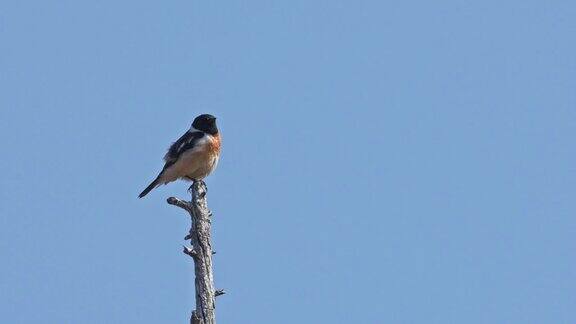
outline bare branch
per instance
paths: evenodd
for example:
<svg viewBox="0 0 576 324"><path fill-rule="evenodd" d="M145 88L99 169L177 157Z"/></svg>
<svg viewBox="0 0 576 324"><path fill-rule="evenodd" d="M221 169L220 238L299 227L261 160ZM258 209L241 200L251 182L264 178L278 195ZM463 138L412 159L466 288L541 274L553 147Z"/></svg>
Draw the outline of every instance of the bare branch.
<svg viewBox="0 0 576 324"><path fill-rule="evenodd" d="M211 213L207 206L206 195L207 189L204 181L195 181L189 189L193 199L189 202L173 197L168 198L167 203L177 206L187 211L191 217L191 229L185 240L190 239L191 247L184 246L183 251L186 254L193 257L195 266L195 285L196 307L190 319L190 323L195 324L215 324L215 297L224 294L224 290L214 290L214 283L212 265L212 257L213 253L211 243Z"/></svg>

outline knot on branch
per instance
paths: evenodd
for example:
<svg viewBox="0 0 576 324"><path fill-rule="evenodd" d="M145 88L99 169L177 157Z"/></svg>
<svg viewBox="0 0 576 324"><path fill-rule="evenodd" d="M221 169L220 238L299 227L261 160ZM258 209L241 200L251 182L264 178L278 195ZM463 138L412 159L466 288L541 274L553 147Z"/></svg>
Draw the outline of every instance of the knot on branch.
<svg viewBox="0 0 576 324"><path fill-rule="evenodd" d="M190 321L190 324L204 324L204 320L199 316L198 315L196 311L193 311L192 314Z"/></svg>

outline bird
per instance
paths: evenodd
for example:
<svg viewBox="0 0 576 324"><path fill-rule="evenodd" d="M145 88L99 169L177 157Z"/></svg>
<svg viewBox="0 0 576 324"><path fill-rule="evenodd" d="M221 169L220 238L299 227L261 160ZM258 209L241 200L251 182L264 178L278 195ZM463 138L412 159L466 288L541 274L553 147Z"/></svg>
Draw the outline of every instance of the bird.
<svg viewBox="0 0 576 324"><path fill-rule="evenodd" d="M165 164L162 170L154 180L137 197L142 198L147 195L150 191L159 186L164 185L179 179L190 181L198 181L203 179L209 175L216 167L218 163L220 155L221 141L220 133L216 124L216 117L209 114L201 114L195 118L189 130L170 146L164 157Z"/></svg>

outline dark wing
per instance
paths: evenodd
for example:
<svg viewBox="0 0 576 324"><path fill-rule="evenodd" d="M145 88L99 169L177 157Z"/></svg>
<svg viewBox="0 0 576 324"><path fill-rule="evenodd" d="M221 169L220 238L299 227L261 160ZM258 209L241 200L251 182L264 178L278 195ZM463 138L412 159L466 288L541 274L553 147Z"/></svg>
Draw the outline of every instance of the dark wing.
<svg viewBox="0 0 576 324"><path fill-rule="evenodd" d="M182 153L191 148L195 146L198 141L204 136L204 132L196 131L192 132L188 131L175 142L171 145L168 151L164 157L166 164L164 167L164 169L176 162Z"/></svg>
<svg viewBox="0 0 576 324"><path fill-rule="evenodd" d="M178 160L182 153L192 148L204 137L204 133L197 131L192 132L188 131L175 142L171 145L168 151L164 157L165 163L164 167L160 173L152 183L145 189L140 193L139 198L141 198L148 194L154 188L161 184L161 177L164 171Z"/></svg>

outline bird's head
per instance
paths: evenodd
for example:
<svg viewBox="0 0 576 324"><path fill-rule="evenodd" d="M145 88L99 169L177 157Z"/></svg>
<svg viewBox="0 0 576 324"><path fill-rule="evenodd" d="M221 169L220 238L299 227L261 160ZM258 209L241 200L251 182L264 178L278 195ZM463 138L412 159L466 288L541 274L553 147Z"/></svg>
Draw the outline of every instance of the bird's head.
<svg viewBox="0 0 576 324"><path fill-rule="evenodd" d="M217 118L212 115L208 114L202 114L195 118L192 124L192 127L203 132L207 133L211 135L215 135L218 133L218 129L216 125L216 119Z"/></svg>

